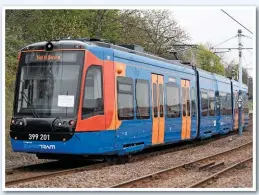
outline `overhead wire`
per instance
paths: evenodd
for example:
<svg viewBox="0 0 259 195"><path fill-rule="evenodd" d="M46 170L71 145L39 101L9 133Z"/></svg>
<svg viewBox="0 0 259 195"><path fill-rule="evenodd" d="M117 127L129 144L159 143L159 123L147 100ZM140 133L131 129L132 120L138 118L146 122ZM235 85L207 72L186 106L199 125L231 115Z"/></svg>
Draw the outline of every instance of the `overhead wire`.
<svg viewBox="0 0 259 195"><path fill-rule="evenodd" d="M202 50L202 48L199 48L198 45L194 46L190 46L190 44L183 43L182 41L174 40L176 44L177 43L182 44L182 46L192 47L196 49ZM128 25L133 26L138 29L140 30L144 30L145 32L145 29L141 27L137 26L134 25L134 24L127 22L123 21L124 23ZM210 51L209 52L217 57L224 63L227 65L231 64L226 62L221 58L221 57ZM212 47L215 47L228 41L238 36L236 35L232 37ZM186 51L185 49L181 51L178 52L182 52ZM177 45L172 45L175 46Z"/></svg>
<svg viewBox="0 0 259 195"><path fill-rule="evenodd" d="M252 36L242 35L247 38L252 39Z"/></svg>
<svg viewBox="0 0 259 195"><path fill-rule="evenodd" d="M227 13L227 12L222 9L220 10L223 12L236 22L244 28L249 32L252 34L253 34L252 31L251 31L238 21L233 17Z"/></svg>
<svg viewBox="0 0 259 195"><path fill-rule="evenodd" d="M253 53L247 49L245 50L250 53L252 56L253 54Z"/></svg>
<svg viewBox="0 0 259 195"><path fill-rule="evenodd" d="M236 35L232 37L216 45L210 48L214 49L213 48L227 42L228 41L233 39L234 38L238 36Z"/></svg>

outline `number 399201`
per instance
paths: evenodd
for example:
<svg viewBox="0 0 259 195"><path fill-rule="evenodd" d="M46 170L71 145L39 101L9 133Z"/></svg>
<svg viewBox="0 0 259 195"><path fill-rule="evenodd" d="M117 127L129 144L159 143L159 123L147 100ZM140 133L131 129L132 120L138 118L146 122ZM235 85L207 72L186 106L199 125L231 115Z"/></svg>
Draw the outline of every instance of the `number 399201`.
<svg viewBox="0 0 259 195"><path fill-rule="evenodd" d="M44 140L42 141L50 140L50 135L48 134L29 134L28 137L29 140Z"/></svg>

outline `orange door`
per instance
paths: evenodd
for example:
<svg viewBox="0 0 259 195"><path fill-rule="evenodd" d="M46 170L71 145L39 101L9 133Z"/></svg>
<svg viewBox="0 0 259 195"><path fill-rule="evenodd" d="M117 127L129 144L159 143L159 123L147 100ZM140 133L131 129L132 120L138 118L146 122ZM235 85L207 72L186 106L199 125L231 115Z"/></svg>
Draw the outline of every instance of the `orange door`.
<svg viewBox="0 0 259 195"><path fill-rule="evenodd" d="M184 139L189 139L191 134L191 120L190 113L191 109L190 98L190 81L186 80L181 80L182 99L182 129L181 138Z"/></svg>
<svg viewBox="0 0 259 195"><path fill-rule="evenodd" d="M164 91L163 80L163 76L154 74L152 74L152 122L153 120L152 127L152 144L156 144L163 143L164 141L164 122L165 124L164 115Z"/></svg>
<svg viewBox="0 0 259 195"><path fill-rule="evenodd" d="M158 76L158 98L159 96L158 100L159 114L159 124L158 139L158 143L164 143L164 127L165 123L164 114L164 89L163 76L159 75Z"/></svg>
<svg viewBox="0 0 259 195"><path fill-rule="evenodd" d="M184 138L189 139L190 139L191 133L191 108L190 93L190 81L186 80L186 97L187 101L186 103L187 107L186 122L186 137Z"/></svg>

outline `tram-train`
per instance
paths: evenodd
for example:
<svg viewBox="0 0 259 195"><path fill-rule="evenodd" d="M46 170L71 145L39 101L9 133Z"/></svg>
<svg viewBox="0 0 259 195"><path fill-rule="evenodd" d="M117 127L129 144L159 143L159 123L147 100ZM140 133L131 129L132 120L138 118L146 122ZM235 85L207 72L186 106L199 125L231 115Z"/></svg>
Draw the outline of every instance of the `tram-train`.
<svg viewBox="0 0 259 195"><path fill-rule="evenodd" d="M57 159L67 156L93 157L98 156L106 158L125 156L141 151L147 148L190 140L203 139L219 134L225 134L238 129L238 83L234 80L187 65L176 60L168 60L141 51L141 47L130 45L115 45L95 39L85 39L69 39L39 42L24 47L19 54L19 62L15 90L13 116L10 127L10 135L13 152L23 152L36 154L38 158ZM243 105L242 122L244 129L248 124L248 88L243 83L242 88Z"/></svg>

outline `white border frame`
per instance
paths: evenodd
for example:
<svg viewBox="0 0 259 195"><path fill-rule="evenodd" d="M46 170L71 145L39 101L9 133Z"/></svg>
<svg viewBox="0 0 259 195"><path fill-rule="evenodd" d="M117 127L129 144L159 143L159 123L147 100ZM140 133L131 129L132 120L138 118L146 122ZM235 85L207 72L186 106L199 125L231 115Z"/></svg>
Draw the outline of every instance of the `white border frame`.
<svg viewBox="0 0 259 195"><path fill-rule="evenodd" d="M256 127L256 6L243 6L241 7L250 8L254 8L254 20L255 26L253 34L253 41L254 39L253 48L253 111L253 188L190 188L192 189L186 188L129 188L118 189L106 188L5 188L5 174L2 174L2 187L3 191L256 191ZM178 9L193 10L198 8L199 10L204 9L230 9L240 9L241 5L233 6L192 6L188 5L180 6L142 6L82 6L71 6L67 5L63 6L53 6L55 5L47 6L43 5L35 6L24 5L20 6L4 6L2 10L2 45L2 89L5 89L5 13L6 9L171 9L176 10ZM2 137L2 172L5 173L5 90L2 90Z"/></svg>

